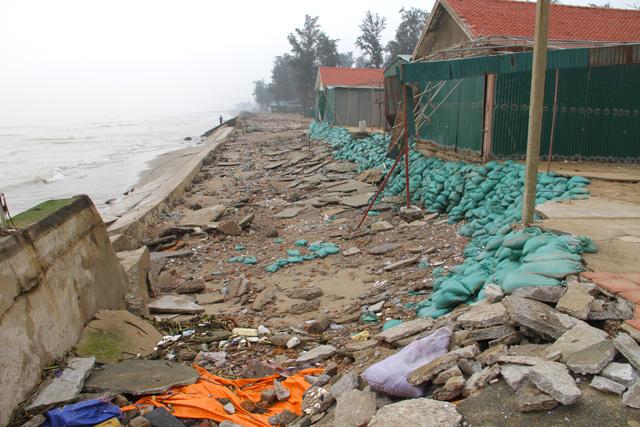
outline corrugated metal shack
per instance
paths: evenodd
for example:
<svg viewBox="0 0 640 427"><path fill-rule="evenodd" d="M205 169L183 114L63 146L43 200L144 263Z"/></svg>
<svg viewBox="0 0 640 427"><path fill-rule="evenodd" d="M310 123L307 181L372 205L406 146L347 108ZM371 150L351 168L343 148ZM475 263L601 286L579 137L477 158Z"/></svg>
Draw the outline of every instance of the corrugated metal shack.
<svg viewBox="0 0 640 427"><path fill-rule="evenodd" d="M402 65L401 81L407 84L408 124L410 135L416 139L420 149L431 154L438 153L473 161L525 157L526 148L532 56L532 52L524 52L439 61L417 62ZM541 145L541 157L548 158L550 143L552 159L573 159L601 161L640 161L640 44L620 46L556 50L549 51L545 89L544 114Z"/></svg>
<svg viewBox="0 0 640 427"><path fill-rule="evenodd" d="M383 69L361 68L319 67L316 83L316 107L315 120L341 126L358 126L359 121L365 120L369 127L384 127L384 108Z"/></svg>

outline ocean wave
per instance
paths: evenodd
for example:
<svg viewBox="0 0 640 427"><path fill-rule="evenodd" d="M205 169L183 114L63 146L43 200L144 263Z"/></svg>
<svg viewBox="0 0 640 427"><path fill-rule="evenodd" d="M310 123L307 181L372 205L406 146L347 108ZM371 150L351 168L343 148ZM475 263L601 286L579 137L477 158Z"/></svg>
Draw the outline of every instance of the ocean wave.
<svg viewBox="0 0 640 427"><path fill-rule="evenodd" d="M51 183L59 181L61 181L67 178L62 172L63 171L59 168L55 168L52 173L51 175L43 177L38 177L39 180L44 183Z"/></svg>

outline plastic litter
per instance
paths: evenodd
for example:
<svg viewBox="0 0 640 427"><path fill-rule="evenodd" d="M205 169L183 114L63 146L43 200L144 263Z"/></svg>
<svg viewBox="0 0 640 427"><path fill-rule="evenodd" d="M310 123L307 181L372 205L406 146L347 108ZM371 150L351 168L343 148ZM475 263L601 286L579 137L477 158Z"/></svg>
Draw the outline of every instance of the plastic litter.
<svg viewBox="0 0 640 427"><path fill-rule="evenodd" d="M369 312L365 313L361 316L360 321L364 323L375 323L379 322L379 320L377 316L373 313L372 313Z"/></svg>
<svg viewBox="0 0 640 427"><path fill-rule="evenodd" d="M358 333L351 335L351 339L355 341L364 341L368 340L370 335L369 331L365 330Z"/></svg>
<svg viewBox="0 0 640 427"><path fill-rule="evenodd" d="M395 326L402 324L402 321L398 319L389 319L383 324L382 331L384 331Z"/></svg>
<svg viewBox="0 0 640 427"><path fill-rule="evenodd" d="M116 417L121 419L122 413L119 407L107 401L97 399L95 400L88 400L72 404L66 405L60 408L52 409L46 413L46 420L43 427L76 427L93 426Z"/></svg>

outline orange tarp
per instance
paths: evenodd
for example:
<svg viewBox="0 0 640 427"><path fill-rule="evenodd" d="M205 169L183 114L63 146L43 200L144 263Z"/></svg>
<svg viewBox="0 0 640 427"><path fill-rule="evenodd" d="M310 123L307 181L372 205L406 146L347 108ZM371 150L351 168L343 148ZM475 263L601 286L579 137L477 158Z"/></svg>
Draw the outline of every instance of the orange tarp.
<svg viewBox="0 0 640 427"><path fill-rule="evenodd" d="M268 418L285 410L301 415L301 406L303 394L311 385L303 379L305 375L315 375L321 373L323 369L315 368L306 369L286 378L282 383L290 390L290 398L286 401L278 402L269 408L268 412L264 414L255 414L247 411L241 405L243 401L250 400L256 403L260 401L262 391L273 387L273 380L280 377L278 373L264 378L230 380L212 374L200 367L194 366L199 374L199 379L195 384L173 388L162 395L148 396L139 400L135 405L148 404L158 407L164 407L175 416L181 418L204 419L211 419L219 422L228 420L244 426L271 427ZM232 416L227 413L217 398L227 398L235 405L235 412ZM121 408L125 411L136 408L134 406Z"/></svg>

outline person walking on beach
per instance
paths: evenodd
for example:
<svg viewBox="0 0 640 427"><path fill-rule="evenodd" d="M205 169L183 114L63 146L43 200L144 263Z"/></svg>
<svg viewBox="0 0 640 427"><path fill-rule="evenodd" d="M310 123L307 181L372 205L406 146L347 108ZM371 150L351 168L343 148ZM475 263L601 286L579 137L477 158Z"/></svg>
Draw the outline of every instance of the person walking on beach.
<svg viewBox="0 0 640 427"><path fill-rule="evenodd" d="M223 118L221 114L219 117L219 123L221 126L223 122Z"/></svg>

